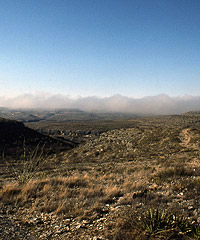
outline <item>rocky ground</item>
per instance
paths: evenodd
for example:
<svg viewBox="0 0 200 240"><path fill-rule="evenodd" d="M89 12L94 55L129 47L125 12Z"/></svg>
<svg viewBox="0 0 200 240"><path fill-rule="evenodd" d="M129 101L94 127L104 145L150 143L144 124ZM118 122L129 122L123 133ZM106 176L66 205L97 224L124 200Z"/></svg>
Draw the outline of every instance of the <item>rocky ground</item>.
<svg viewBox="0 0 200 240"><path fill-rule="evenodd" d="M2 177L1 186L0 239L101 239L115 239L118 222L125 218L127 211L137 210L139 215L142 210L153 208L166 209L186 217L192 221L200 221L200 167L199 163L200 145L200 128L198 115L190 116L173 116L138 119L130 124L135 125L130 128L115 129L104 132L97 136L88 137L87 141L74 148L59 155L55 155L48 159L48 164L43 166L26 182L20 185L12 174L12 161L8 164L2 163L1 168ZM13 166L17 167L16 162Z"/></svg>

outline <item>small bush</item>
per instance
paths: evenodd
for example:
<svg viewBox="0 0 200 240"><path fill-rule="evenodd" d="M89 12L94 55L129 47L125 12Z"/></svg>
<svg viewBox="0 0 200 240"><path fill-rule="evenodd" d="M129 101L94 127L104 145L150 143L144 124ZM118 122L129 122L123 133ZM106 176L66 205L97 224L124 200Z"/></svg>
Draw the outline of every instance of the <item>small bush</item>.
<svg viewBox="0 0 200 240"><path fill-rule="evenodd" d="M114 237L115 240L129 240L138 239L142 240L149 239L175 239L200 239L200 225L196 222L190 222L187 218L179 216L175 214L170 213L164 210L154 209L150 209L147 211L141 212L141 214L133 210L126 219L123 219L118 222L118 230Z"/></svg>
<svg viewBox="0 0 200 240"><path fill-rule="evenodd" d="M44 154L43 150L45 145L44 144L39 152L39 143L36 147L32 152L27 153L26 148L24 143L23 149L24 147L24 152L22 157L22 161L21 168L17 169L13 168L14 173L16 181L20 184L24 184L31 180L39 169L44 163Z"/></svg>

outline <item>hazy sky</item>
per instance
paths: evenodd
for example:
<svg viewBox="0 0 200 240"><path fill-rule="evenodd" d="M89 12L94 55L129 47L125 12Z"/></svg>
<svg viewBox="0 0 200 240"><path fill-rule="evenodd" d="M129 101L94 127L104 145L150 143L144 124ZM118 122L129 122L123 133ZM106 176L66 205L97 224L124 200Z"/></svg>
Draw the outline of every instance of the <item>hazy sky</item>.
<svg viewBox="0 0 200 240"><path fill-rule="evenodd" d="M63 94L67 96L92 96L107 97L116 94L133 97L151 96L164 93L170 96L193 95L200 95L200 0L195 0L0 0L0 96L17 96L25 93L38 94L38 92L45 92L55 94Z"/></svg>

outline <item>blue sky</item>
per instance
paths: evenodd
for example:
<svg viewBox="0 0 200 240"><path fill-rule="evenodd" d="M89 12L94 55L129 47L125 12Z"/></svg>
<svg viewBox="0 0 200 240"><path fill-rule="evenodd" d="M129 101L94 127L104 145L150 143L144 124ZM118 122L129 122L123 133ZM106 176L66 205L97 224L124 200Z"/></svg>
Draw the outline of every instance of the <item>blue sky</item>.
<svg viewBox="0 0 200 240"><path fill-rule="evenodd" d="M200 0L55 0L0 0L0 96L15 96L27 93L47 92L54 94L62 94L72 96L98 96L103 97L118 94L133 97L153 96L164 93L170 96L193 95L199 95L200 89Z"/></svg>

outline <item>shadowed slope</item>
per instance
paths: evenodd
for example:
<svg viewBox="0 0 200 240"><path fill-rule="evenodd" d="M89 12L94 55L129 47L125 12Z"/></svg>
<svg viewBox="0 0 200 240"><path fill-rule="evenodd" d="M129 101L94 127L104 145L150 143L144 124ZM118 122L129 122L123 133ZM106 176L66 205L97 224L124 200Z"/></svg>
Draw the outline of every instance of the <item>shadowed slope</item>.
<svg viewBox="0 0 200 240"><path fill-rule="evenodd" d="M62 141L37 132L37 131L33 130L29 128L25 127L23 123L11 120L0 118L0 158L4 158L8 156L12 156L19 157L26 151L27 153L32 151L38 146L39 150L43 149L45 153L55 153L69 149L74 147L75 145L73 142L69 141Z"/></svg>

